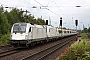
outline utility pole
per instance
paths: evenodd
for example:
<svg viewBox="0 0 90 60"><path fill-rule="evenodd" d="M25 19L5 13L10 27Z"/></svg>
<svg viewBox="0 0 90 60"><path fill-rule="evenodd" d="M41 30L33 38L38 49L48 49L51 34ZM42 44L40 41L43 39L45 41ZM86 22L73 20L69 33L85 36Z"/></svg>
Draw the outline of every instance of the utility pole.
<svg viewBox="0 0 90 60"><path fill-rule="evenodd" d="M49 16L49 21L51 26L51 20Z"/></svg>
<svg viewBox="0 0 90 60"><path fill-rule="evenodd" d="M26 19L26 21L28 17L27 14L27 13L31 13L30 12L26 10L27 11L21 11L23 12L21 13L26 12L26 16L27 16ZM22 20L24 18L22 15ZM24 23L24 20L23 21Z"/></svg>
<svg viewBox="0 0 90 60"><path fill-rule="evenodd" d="M26 10L27 11L23 11L21 12L26 12L26 16L28 12L29 14L30 12Z"/></svg>

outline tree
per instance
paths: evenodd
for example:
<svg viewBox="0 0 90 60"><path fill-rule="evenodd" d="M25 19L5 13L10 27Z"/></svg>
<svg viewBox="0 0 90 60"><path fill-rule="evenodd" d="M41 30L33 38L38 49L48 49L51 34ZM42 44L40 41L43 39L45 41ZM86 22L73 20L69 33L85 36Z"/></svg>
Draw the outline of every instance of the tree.
<svg viewBox="0 0 90 60"><path fill-rule="evenodd" d="M37 21L37 23L41 25L45 25L45 21L40 18L38 18Z"/></svg>
<svg viewBox="0 0 90 60"><path fill-rule="evenodd" d="M24 22L28 22L28 23L32 22L38 24L44 25L45 23L45 21L40 18L36 19L35 18L35 17L30 14L28 15L23 13L22 9L15 9L17 8L12 9L9 13L8 11L4 11L3 7L1 5L0 10L0 34L7 34L9 32L10 33L11 28L14 23Z"/></svg>
<svg viewBox="0 0 90 60"><path fill-rule="evenodd" d="M88 29L88 33L90 33L90 26Z"/></svg>
<svg viewBox="0 0 90 60"><path fill-rule="evenodd" d="M1 11L3 11L1 7L0 10L0 34L7 34L9 31L10 26L8 22L8 20L4 13Z"/></svg>
<svg viewBox="0 0 90 60"><path fill-rule="evenodd" d="M88 29L86 28L85 28L81 31L84 33L88 33Z"/></svg>

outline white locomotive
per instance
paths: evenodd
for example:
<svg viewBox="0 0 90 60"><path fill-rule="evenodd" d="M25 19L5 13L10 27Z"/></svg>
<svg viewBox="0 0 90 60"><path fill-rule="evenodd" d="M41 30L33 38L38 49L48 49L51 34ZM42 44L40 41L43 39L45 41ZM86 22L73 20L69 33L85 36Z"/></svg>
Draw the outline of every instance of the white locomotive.
<svg viewBox="0 0 90 60"><path fill-rule="evenodd" d="M47 42L53 40L55 40L61 37L73 35L77 34L76 33L76 31L61 29L63 30L53 27L54 26L43 25L39 25L28 23L16 23L12 26L11 33L10 44L14 46L23 46L28 47L29 45L33 45L39 43Z"/></svg>

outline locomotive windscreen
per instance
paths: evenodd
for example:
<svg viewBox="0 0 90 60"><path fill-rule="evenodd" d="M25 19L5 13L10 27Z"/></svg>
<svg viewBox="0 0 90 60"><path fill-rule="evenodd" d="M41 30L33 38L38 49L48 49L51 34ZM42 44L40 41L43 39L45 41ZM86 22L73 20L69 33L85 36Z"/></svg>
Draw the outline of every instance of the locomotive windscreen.
<svg viewBox="0 0 90 60"><path fill-rule="evenodd" d="M21 24L15 24L13 28L13 33L22 33L26 32L26 25L28 24L23 23Z"/></svg>

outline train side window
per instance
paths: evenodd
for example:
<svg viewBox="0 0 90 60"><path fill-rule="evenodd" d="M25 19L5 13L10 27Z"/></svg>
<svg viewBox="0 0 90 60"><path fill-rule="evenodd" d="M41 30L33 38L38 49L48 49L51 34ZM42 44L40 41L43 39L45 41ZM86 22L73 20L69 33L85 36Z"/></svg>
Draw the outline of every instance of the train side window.
<svg viewBox="0 0 90 60"><path fill-rule="evenodd" d="M69 34L69 31L68 32Z"/></svg>
<svg viewBox="0 0 90 60"><path fill-rule="evenodd" d="M31 32L31 26L29 29L29 32Z"/></svg>
<svg viewBox="0 0 90 60"><path fill-rule="evenodd" d="M66 31L63 32L66 33Z"/></svg>
<svg viewBox="0 0 90 60"><path fill-rule="evenodd" d="M70 32L71 34L71 31Z"/></svg>
<svg viewBox="0 0 90 60"><path fill-rule="evenodd" d="M62 33L61 30L58 30L59 33Z"/></svg>

